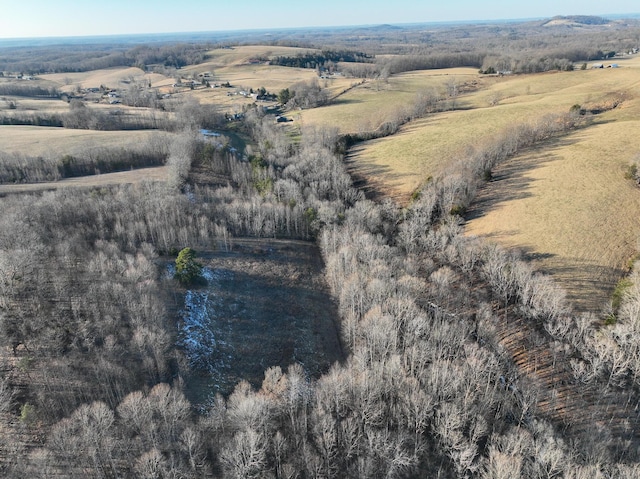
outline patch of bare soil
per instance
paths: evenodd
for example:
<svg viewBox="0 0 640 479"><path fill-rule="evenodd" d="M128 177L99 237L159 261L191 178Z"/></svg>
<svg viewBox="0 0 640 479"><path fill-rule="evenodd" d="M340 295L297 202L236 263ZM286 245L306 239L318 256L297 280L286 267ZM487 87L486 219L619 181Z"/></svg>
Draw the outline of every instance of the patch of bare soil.
<svg viewBox="0 0 640 479"><path fill-rule="evenodd" d="M293 363L301 363L311 377L317 377L343 358L336 319L338 313L323 276L323 263L317 245L307 242L283 240L248 239L234 239L231 251L199 252L199 260L205 268L204 273L208 280L207 286L186 292L184 305L179 314L179 340L192 364L193 375L187 381L187 393L194 404L202 404L216 393L229 394L240 380L247 379L255 388L261 384L266 368L279 365L284 370Z"/></svg>

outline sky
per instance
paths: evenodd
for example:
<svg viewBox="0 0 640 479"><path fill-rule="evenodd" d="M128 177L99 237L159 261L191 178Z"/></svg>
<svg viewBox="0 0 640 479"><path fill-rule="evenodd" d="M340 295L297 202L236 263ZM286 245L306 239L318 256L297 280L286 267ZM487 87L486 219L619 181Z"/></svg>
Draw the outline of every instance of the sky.
<svg viewBox="0 0 640 479"><path fill-rule="evenodd" d="M146 33L163 33L326 26L393 24L456 21L538 18L559 15L595 15L640 13L640 2L636 0L537 0L533 1L509 0L246 0L0 0L0 38L107 35Z"/></svg>

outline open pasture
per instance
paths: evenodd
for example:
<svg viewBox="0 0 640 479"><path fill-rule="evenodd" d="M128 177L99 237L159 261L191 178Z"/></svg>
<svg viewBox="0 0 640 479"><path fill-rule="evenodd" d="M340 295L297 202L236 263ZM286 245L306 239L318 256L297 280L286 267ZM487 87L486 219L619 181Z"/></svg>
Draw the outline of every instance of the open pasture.
<svg viewBox="0 0 640 479"><path fill-rule="evenodd" d="M444 94L448 84L453 83L460 86L467 82L476 80L477 72L470 68L454 68L456 69L410 72L392 76L385 80L367 80L361 84L359 79L347 79L350 86L355 86L334 100L331 105L301 112L300 115L305 124L338 127L341 133L355 133L374 130L384 122L394 119L413 106L417 95L421 92L429 92L434 91L440 94Z"/></svg>
<svg viewBox="0 0 640 479"><path fill-rule="evenodd" d="M135 184L147 181L167 181L167 166L159 166L119 172L101 174L72 178L68 178L53 182L18 184L0 184L0 195L19 193L32 193L57 189L62 188L88 188L103 187L126 184Z"/></svg>
<svg viewBox="0 0 640 479"><path fill-rule="evenodd" d="M187 76L207 72L211 74L210 83L224 83L228 82L236 89L250 88L257 89L264 86L268 91L276 93L281 89L289 87L297 81L306 81L317 77L315 70L310 69L283 67L268 64L268 59L280 56L293 56L310 52L318 52L317 50L302 48L253 45L251 46L241 46L211 50L207 54L207 60L201 64L187 66L179 71L180 75ZM225 95L230 90L222 88L220 92Z"/></svg>
<svg viewBox="0 0 640 479"><path fill-rule="evenodd" d="M316 70L264 65L260 65L245 65L224 67L215 71L213 78L210 83L220 84L229 82L231 88L224 87L189 90L185 90L184 94L192 95L203 104L214 104L220 107L220 111L241 111L243 106L255 103L255 98L242 96L239 92L244 91L256 90L263 87L268 91L276 94L281 90L289 87L296 82L309 81L317 77ZM199 67L196 71L202 71Z"/></svg>
<svg viewBox="0 0 640 479"><path fill-rule="evenodd" d="M627 109L636 111L635 119L620 120L616 111L603 115L607 121L519 155L496 169L493 181L485 185L468 215L466 230L468 234L486 237L508 247L520 249L532 260L537 268L551 274L566 290L569 298L579 311L601 311L608 301L616 283L623 275L629 258L640 249L640 190L629 180L624 178L624 173L631 160L639 151L635 135L640 127L640 104L636 101Z"/></svg>
<svg viewBox="0 0 640 479"><path fill-rule="evenodd" d="M48 127L26 126L0 126L0 151L21 154L28 156L38 156L53 157L85 151L89 148L110 147L118 146L123 148L132 147L138 148L142 144L152 141L161 135L157 131L147 130L115 131L106 131L71 129Z"/></svg>
<svg viewBox="0 0 640 479"><path fill-rule="evenodd" d="M430 176L436 175L471 148L482 144L483 139L489 138L513 124L539 120L546 114L568 111L575 104L596 109L610 101L613 96L633 97L640 84L638 62L629 62L620 68L498 77L478 77L479 90L461 95L456 100L456 110L434 114L403 126L397 134L357 145L352 152L351 160L355 168L363 164L364 173L379 171L384 173L374 181L391 195L405 201L420 183ZM624 104L613 112L614 117L628 115L628 111Z"/></svg>
<svg viewBox="0 0 640 479"><path fill-rule="evenodd" d="M16 113L38 112L63 113L69 111L69 104L58 99L37 98L14 96L0 96L0 114L9 116Z"/></svg>
<svg viewBox="0 0 640 479"><path fill-rule="evenodd" d="M151 82L153 86L158 86L170 83L173 80L156 73L146 73L139 68L133 67L116 67L112 68L82 72L77 72L57 73L41 75L39 78L43 80L47 80L55 84L63 91L73 91L76 87L85 88L97 88L103 85L109 88L121 88L133 81L140 81Z"/></svg>
<svg viewBox="0 0 640 479"><path fill-rule="evenodd" d="M318 49L281 46L261 45L245 45L226 48L221 48L210 50L207 54L207 61L197 66L199 68L211 67L216 68L226 66L247 64L253 62L263 61L280 56L288 56L292 57L300 54L313 53L319 53Z"/></svg>
<svg viewBox="0 0 640 479"><path fill-rule="evenodd" d="M637 56L618 61L620 68L591 69L530 75L478 78L480 89L461 95L455 100L459 109L431 115L403 126L397 134L355 145L348 159L356 174L369 179L375 189L404 203L425 178L439 174L473 147L481 147L484 140L504 131L513 124L539 120L549 113L565 112L577 104L588 110L607 109L613 102L622 101L615 109L593 116L594 124L560 139L539 145L496 169L493 181L485 185L468 215L467 233L493 239L502 245L520 249L542 270L552 275L567 291L572 304L580 311L601 311L606 304L630 257L640 249L640 191L623 175L632 158L638 153L637 132L640 125L640 62Z"/></svg>

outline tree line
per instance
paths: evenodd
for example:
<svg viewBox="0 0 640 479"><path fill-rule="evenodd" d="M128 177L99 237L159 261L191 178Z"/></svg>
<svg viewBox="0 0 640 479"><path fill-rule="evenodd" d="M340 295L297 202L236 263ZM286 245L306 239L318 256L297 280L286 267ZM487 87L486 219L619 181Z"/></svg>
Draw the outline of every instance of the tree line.
<svg viewBox="0 0 640 479"><path fill-rule="evenodd" d="M139 67L143 69L158 64L170 67L179 68L204 62L205 53L210 47L208 43L198 42L196 43L167 43L160 45L140 45L132 47L127 45L109 44L74 44L50 46L10 47L3 48L3 55L0 59L0 72L20 72L32 74L82 72L117 67Z"/></svg>
<svg viewBox="0 0 640 479"><path fill-rule="evenodd" d="M328 69L328 64L334 64L338 62L357 63L366 63L374 61L374 55L360 52L345 50L334 51L328 50L324 50L319 53L301 53L295 56L277 56L269 60L270 64L274 65L301 68L322 69Z"/></svg>
<svg viewBox="0 0 640 479"><path fill-rule="evenodd" d="M28 84L11 82L12 83L0 83L0 95L5 95L26 97L45 98L59 98L60 96L59 91L54 87L46 87L38 85L32 85Z"/></svg>
<svg viewBox="0 0 640 479"><path fill-rule="evenodd" d="M169 136L159 132L148 140L135 147L87 147L76 149L65 155L46 155L36 157L12 153L0 152L0 183L32 183L56 181L65 178L128 170L132 169L164 165L168 154Z"/></svg>

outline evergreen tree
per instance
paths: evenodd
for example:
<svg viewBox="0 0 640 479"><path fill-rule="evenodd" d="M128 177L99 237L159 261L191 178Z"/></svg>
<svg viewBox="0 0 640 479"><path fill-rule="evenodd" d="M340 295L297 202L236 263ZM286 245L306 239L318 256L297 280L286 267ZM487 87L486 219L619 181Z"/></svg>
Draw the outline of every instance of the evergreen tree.
<svg viewBox="0 0 640 479"><path fill-rule="evenodd" d="M188 247L181 250L178 255L175 262L176 266L176 271L174 277L183 285L190 285L198 282L202 280L202 265L196 261L196 252Z"/></svg>

